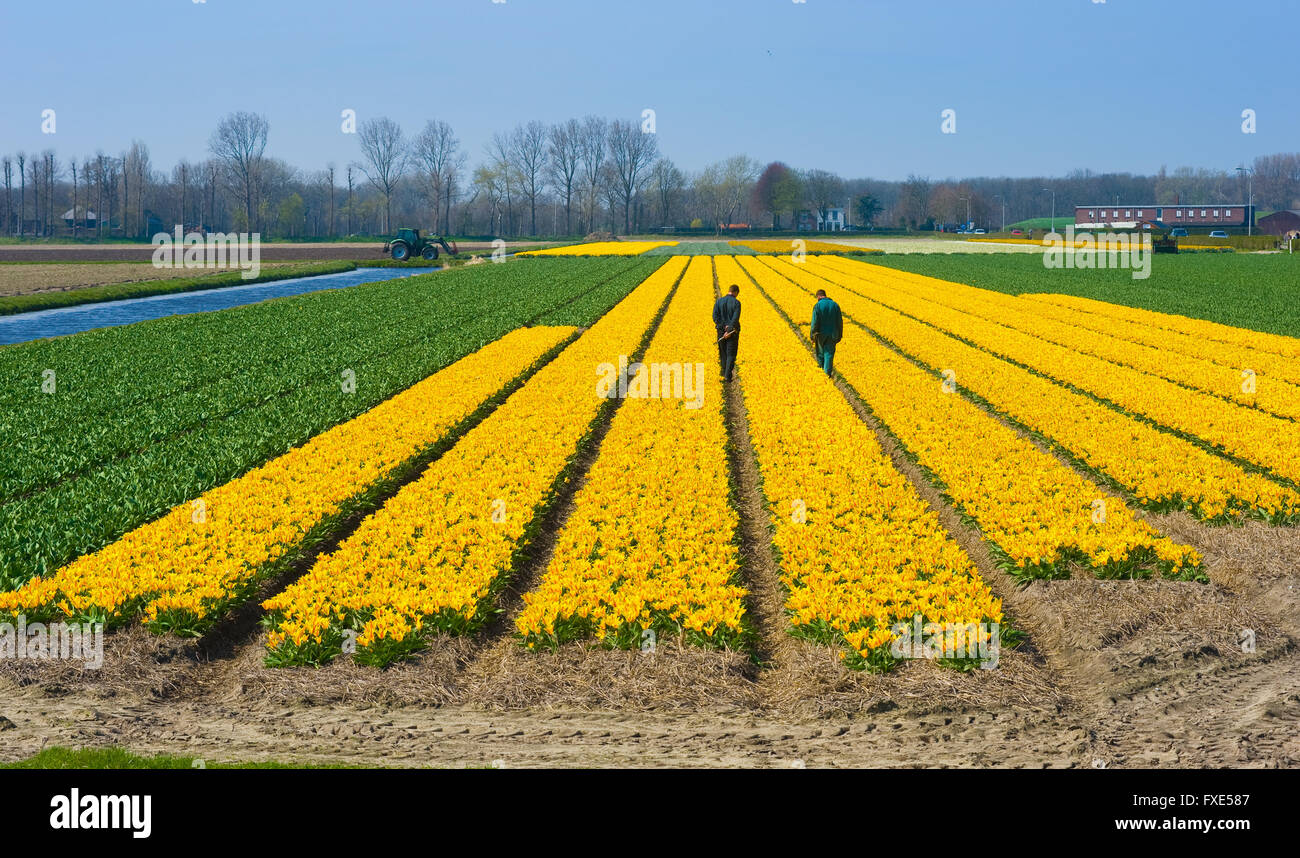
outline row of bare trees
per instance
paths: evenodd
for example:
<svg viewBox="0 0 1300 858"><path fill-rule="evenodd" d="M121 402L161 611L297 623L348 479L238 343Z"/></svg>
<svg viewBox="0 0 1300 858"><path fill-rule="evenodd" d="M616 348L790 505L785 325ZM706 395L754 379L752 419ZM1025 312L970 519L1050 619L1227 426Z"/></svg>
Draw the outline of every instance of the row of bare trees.
<svg viewBox="0 0 1300 858"><path fill-rule="evenodd" d="M985 178L939 181L913 175L901 182L864 179L846 180L826 169L797 170L779 161L764 166L745 155L735 155L688 174L659 152L658 137L633 121L589 116L549 125L535 120L493 135L475 164L448 122L432 119L412 136L390 117L366 119L358 128L359 159L309 172L266 155L271 126L266 116L238 111L223 118L210 137L204 160L181 160L168 172L154 168L147 145L137 140L122 152L61 161L54 150L0 156L0 235L147 238L152 230L183 224L194 229L258 231L269 237L313 238L390 233L397 221L442 233L509 236L580 235L599 230L621 233L688 227L721 230L736 224L778 229L794 228L798 211L816 212L823 221L832 207L844 207L855 224L924 229L970 219L989 227L1047 213L1055 190L1057 215L1066 218L1074 204L1203 202L1238 203L1246 200L1248 175L1245 171L1180 168L1150 176L1077 172L1062 178ZM1251 166L1255 202L1260 209L1300 208L1300 153L1258 157Z"/></svg>

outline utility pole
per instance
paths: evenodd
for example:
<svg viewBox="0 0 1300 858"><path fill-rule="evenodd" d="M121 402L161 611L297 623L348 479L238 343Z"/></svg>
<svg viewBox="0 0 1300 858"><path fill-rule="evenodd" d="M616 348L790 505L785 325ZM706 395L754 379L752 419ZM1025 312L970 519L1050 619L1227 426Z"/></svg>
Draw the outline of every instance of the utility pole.
<svg viewBox="0 0 1300 858"><path fill-rule="evenodd" d="M1048 188L1044 188L1043 191L1051 193L1052 197L1052 202L1051 231L1055 234L1055 208L1056 192L1052 189Z"/></svg>
<svg viewBox="0 0 1300 858"><path fill-rule="evenodd" d="M1005 196L1002 194L996 194L995 199L1001 200L1002 216L1002 221L1001 232L1006 232L1006 207Z"/></svg>

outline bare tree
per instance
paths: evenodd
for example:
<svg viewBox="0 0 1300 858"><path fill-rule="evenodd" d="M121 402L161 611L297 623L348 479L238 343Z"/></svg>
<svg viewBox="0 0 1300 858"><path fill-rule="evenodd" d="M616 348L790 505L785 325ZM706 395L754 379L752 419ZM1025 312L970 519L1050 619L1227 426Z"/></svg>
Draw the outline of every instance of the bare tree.
<svg viewBox="0 0 1300 858"><path fill-rule="evenodd" d="M73 188L72 207L73 231L73 235L74 241L78 236L79 229L78 206L78 168L75 156L70 163Z"/></svg>
<svg viewBox="0 0 1300 858"><path fill-rule="evenodd" d="M685 177L681 170L668 158L660 158L655 164L651 171L650 181L653 193L657 199L659 225L667 226L672 224L672 211L674 203L686 184Z"/></svg>
<svg viewBox="0 0 1300 858"><path fill-rule="evenodd" d="M62 172L62 168L53 149L47 149L42 153L44 190L44 203L43 207L44 217L43 235L51 235L56 222L54 194L55 186Z"/></svg>
<svg viewBox="0 0 1300 858"><path fill-rule="evenodd" d="M817 210L823 222L827 219L828 210L841 200L844 193L844 184L842 179L829 171L818 169L814 169L806 172L803 177L803 185L807 199L811 206Z"/></svg>
<svg viewBox="0 0 1300 858"><path fill-rule="evenodd" d="M448 234L454 234L455 231L451 224L452 204L458 197L462 185L461 178L465 171L468 161L468 156L462 152L457 152L452 159L446 170L444 201L444 228Z"/></svg>
<svg viewBox="0 0 1300 858"><path fill-rule="evenodd" d="M183 159L178 162L173 172L173 179L177 186L179 193L179 223L184 231L186 223L186 209L190 177L193 168Z"/></svg>
<svg viewBox="0 0 1300 858"><path fill-rule="evenodd" d="M5 188L5 217L3 227L3 232L8 233L12 228L12 191L13 161L11 156L5 155L0 163L2 165Z"/></svg>
<svg viewBox="0 0 1300 858"><path fill-rule="evenodd" d="M353 221L352 223L354 200L355 176L357 169L356 163L348 163L346 174L347 190L348 190L346 207L347 213L347 233L349 236L353 234Z"/></svg>
<svg viewBox="0 0 1300 858"><path fill-rule="evenodd" d="M433 213L433 225L436 232L448 232L448 227L443 219L445 214L449 220L449 187L452 173L459 166L458 153L460 144L451 126L443 120L429 120L424 128L414 141L413 156L418 166Z"/></svg>
<svg viewBox="0 0 1300 858"><path fill-rule="evenodd" d="M229 115L220 123L210 139L209 150L222 163L230 183L235 189L243 203L247 230L254 230L254 214L259 180L269 133L269 123L265 116L241 111Z"/></svg>
<svg viewBox="0 0 1300 858"><path fill-rule="evenodd" d="M599 191L609 218L608 224L609 232L613 233L617 231L617 218L619 198L619 176L612 162L608 160L602 168L599 187Z"/></svg>
<svg viewBox="0 0 1300 858"><path fill-rule="evenodd" d="M584 206L584 219L588 231L595 229L595 212L598 200L602 173L607 153L608 131L608 124L602 117L588 116L582 121L579 147L582 179L585 193Z"/></svg>
<svg viewBox="0 0 1300 858"><path fill-rule="evenodd" d="M546 163L546 150L547 138L546 127L542 122L534 120L516 127L510 137L510 161L519 180L522 192L529 202L530 212L530 236L537 236L536 219L536 204L538 196L544 186L544 174Z"/></svg>
<svg viewBox="0 0 1300 858"><path fill-rule="evenodd" d="M924 224L929 218L929 200L931 193L931 184L929 178L910 174L900 189L900 194L896 209L898 219L906 228L915 229Z"/></svg>
<svg viewBox="0 0 1300 858"><path fill-rule="evenodd" d="M328 219L328 235L332 238L335 234L335 222L336 168L334 162L328 163L325 171L328 183L328 198L329 202Z"/></svg>
<svg viewBox="0 0 1300 858"><path fill-rule="evenodd" d="M147 224L145 204L145 196L150 169L150 155L147 145L135 139L124 156L123 169L124 182L129 174L133 180L136 188L136 217L134 235L143 236L147 230ZM124 218L124 236L126 233L126 223Z"/></svg>
<svg viewBox="0 0 1300 858"><path fill-rule="evenodd" d="M489 233L501 233L502 205L505 186L505 176L503 170L484 164L476 169L473 176L473 186L476 198L483 197L487 212Z"/></svg>
<svg viewBox="0 0 1300 858"><path fill-rule="evenodd" d="M582 158L582 125L577 119L570 119L563 123L554 126L549 130L547 153L547 171L551 184L561 195L564 203L565 217L565 235L572 234L571 212L576 179Z"/></svg>
<svg viewBox="0 0 1300 858"><path fill-rule="evenodd" d="M405 173L409 156L400 125L389 117L377 117L366 121L361 125L358 135L364 160L362 169L368 180L384 196L384 232L391 232L391 201L393 193Z"/></svg>
<svg viewBox="0 0 1300 858"><path fill-rule="evenodd" d="M202 165L201 170L202 174L203 196L206 200L201 206L199 219L201 228L205 230L215 230L217 225L216 194L220 176L220 164L214 159L207 159Z"/></svg>
<svg viewBox="0 0 1300 858"><path fill-rule="evenodd" d="M616 119L610 126L609 135L610 160L615 170L618 201L622 205L624 218L624 234L631 233L630 211L633 199L643 186L648 170L658 156L657 135L643 131L637 123Z"/></svg>
<svg viewBox="0 0 1300 858"><path fill-rule="evenodd" d="M102 238L103 206L106 176L105 157L101 151L97 151L95 158L95 176L96 194L95 211L96 217L95 224L97 241Z"/></svg>
<svg viewBox="0 0 1300 858"><path fill-rule="evenodd" d="M495 133L486 153L491 160L490 168L500 185L505 208L505 233L511 235L516 234L513 203L517 177L511 156L511 146L509 137L501 133Z"/></svg>
<svg viewBox="0 0 1300 858"><path fill-rule="evenodd" d="M106 197L105 209L108 213L108 224L107 228L108 236L112 238L112 212L117 209L119 166L117 158L107 157L105 161L104 184L104 193Z"/></svg>
<svg viewBox="0 0 1300 858"><path fill-rule="evenodd" d="M22 237L25 233L25 226L24 222L25 214L26 184L26 154L20 150L16 156L20 181L20 203L18 219L19 219L19 236Z"/></svg>

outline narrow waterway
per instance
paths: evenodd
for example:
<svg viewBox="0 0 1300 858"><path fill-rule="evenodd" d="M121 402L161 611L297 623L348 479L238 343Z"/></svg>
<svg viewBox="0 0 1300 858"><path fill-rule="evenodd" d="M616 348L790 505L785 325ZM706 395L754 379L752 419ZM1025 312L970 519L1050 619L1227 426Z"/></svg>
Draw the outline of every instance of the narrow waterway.
<svg viewBox="0 0 1300 858"><path fill-rule="evenodd" d="M118 326L170 316L227 309L270 299L405 277L437 270L432 268L359 268L352 271L190 292L127 299L43 310L0 317L0 345L16 344L32 340L77 333L98 328Z"/></svg>

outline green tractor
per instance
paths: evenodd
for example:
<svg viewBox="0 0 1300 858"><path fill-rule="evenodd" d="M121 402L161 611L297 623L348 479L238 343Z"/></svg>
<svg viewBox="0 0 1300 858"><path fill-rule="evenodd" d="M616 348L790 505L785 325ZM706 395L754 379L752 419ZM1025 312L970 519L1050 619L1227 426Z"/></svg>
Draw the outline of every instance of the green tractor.
<svg viewBox="0 0 1300 858"><path fill-rule="evenodd" d="M396 261L405 261L417 256L429 261L436 260L439 256L439 246L448 254L454 256L459 252L457 246L440 236L421 237L419 229L400 228L396 237L385 243L383 252Z"/></svg>

